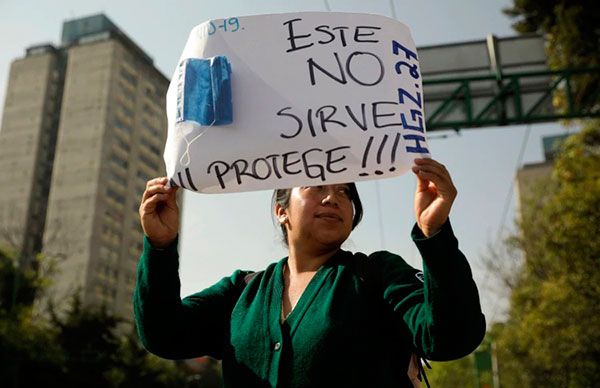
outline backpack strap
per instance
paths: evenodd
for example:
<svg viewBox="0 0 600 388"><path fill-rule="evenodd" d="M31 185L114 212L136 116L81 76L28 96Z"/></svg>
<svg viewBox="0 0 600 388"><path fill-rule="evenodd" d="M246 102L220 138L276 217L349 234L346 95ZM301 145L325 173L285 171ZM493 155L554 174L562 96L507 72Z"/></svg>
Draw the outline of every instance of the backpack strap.
<svg viewBox="0 0 600 388"><path fill-rule="evenodd" d="M251 272L245 275L244 278L244 283L245 285L249 284L250 281L254 278L260 273L264 271L259 271L257 272Z"/></svg>

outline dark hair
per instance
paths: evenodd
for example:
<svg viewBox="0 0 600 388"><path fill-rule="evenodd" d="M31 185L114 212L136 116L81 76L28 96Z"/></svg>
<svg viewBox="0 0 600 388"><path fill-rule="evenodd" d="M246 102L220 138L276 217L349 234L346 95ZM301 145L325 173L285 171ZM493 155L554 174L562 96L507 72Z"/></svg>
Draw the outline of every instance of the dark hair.
<svg viewBox="0 0 600 388"><path fill-rule="evenodd" d="M363 214L363 207L355 184L355 182L348 183L350 191L350 195L354 210L354 215L352 225L353 230L361 221ZM272 196L272 203L271 210L272 212L278 203L283 209L288 209L292 188L287 188L285 189L275 189ZM283 224L280 224L283 236L283 241L287 246L288 240L287 230ZM274 223L277 223L276 216L272 213Z"/></svg>

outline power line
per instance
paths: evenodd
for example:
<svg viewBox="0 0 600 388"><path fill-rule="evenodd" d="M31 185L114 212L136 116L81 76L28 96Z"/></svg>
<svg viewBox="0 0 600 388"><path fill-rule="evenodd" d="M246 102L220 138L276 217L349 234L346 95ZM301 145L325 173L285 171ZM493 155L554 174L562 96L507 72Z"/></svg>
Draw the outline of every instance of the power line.
<svg viewBox="0 0 600 388"><path fill-rule="evenodd" d="M514 193L514 177L511 181L504 203L501 219L497 233L497 238L501 237L502 232L505 228L505 224L509 209ZM514 171L521 167L523 162L524 154L528 144L531 130L531 124L528 124L523 138ZM499 303L500 298L496 298L491 310L492 314L490 322L494 321L498 313ZM483 284L486 285L491 275L491 268L486 268L486 273Z"/></svg>
<svg viewBox="0 0 600 388"><path fill-rule="evenodd" d="M331 8L329 4L328 0L324 0L324 4L327 11L330 12L331 12Z"/></svg>
<svg viewBox="0 0 600 388"><path fill-rule="evenodd" d="M502 215L500 223L498 230L498 236L504 228L511 201L514 194L514 177L511 181L507 194L503 208ZM517 163L514 170L520 168L528 142L531 130L531 124L528 124L521 146L518 157Z"/></svg>
<svg viewBox="0 0 600 388"><path fill-rule="evenodd" d="M397 15L395 7L394 0L389 0L390 7L393 18L397 20Z"/></svg>

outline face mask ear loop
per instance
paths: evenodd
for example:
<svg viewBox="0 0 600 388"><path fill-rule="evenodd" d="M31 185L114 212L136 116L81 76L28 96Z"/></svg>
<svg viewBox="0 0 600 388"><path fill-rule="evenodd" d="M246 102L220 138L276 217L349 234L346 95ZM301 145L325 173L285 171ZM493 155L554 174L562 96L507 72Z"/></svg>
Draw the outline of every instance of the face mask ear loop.
<svg viewBox="0 0 600 388"><path fill-rule="evenodd" d="M186 149L184 153L182 155L180 159L180 164L184 167L188 167L191 161L191 160L189 151L192 144L203 135L206 131L212 127L215 122L215 120L213 120L213 122L196 136L189 141L185 135L182 136L182 138L186 143Z"/></svg>

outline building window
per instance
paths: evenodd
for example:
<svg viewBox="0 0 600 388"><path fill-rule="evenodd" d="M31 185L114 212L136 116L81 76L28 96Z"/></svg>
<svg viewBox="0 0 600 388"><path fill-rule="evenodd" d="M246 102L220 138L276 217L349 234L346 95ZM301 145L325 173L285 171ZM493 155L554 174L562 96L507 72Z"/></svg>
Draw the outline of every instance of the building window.
<svg viewBox="0 0 600 388"><path fill-rule="evenodd" d="M131 92L125 88L121 87L121 92L127 101L133 104L134 103L135 103L136 98L135 94Z"/></svg>
<svg viewBox="0 0 600 388"><path fill-rule="evenodd" d="M127 69L123 67L122 66L120 73L122 78L126 80L128 82L133 86L137 86L137 79L135 75Z"/></svg>
<svg viewBox="0 0 600 388"><path fill-rule="evenodd" d="M125 197L119 194L115 191L110 188L108 188L107 187L106 192L107 197L112 199L118 203L122 204L125 203Z"/></svg>
<svg viewBox="0 0 600 388"><path fill-rule="evenodd" d="M117 227L120 227L123 220L123 216L121 213L112 211L108 209L106 209L104 214L106 219L110 221L109 222L113 223L117 225Z"/></svg>
<svg viewBox="0 0 600 388"><path fill-rule="evenodd" d="M151 115L155 114L154 113L154 111L151 106L146 103L144 103L143 106L143 111L148 114Z"/></svg>
<svg viewBox="0 0 600 388"><path fill-rule="evenodd" d="M121 241L121 237L119 233L118 233L113 229L107 225L104 225L102 229L102 235L104 239L114 246L116 246L120 245Z"/></svg>
<svg viewBox="0 0 600 388"><path fill-rule="evenodd" d="M125 188L129 185L128 184L127 180L118 174L111 170L109 173L109 178L110 180L119 184L123 187L121 188Z"/></svg>
<svg viewBox="0 0 600 388"><path fill-rule="evenodd" d="M157 171L158 169L158 164L153 161L152 161L143 155L139 155L139 159L147 166L154 171Z"/></svg>
<svg viewBox="0 0 600 388"><path fill-rule="evenodd" d="M132 132L132 131L131 127L130 127L117 118L114 118L113 121L113 125L114 127L119 129L126 133L131 134Z"/></svg>
<svg viewBox="0 0 600 388"><path fill-rule="evenodd" d="M115 144L117 144L123 151L128 152L130 151L130 147L128 143L117 137L114 138Z"/></svg>
<svg viewBox="0 0 600 388"><path fill-rule="evenodd" d="M136 175L139 178L145 183L150 180L150 176L144 172L140 170L137 170ZM145 185L144 188L145 190Z"/></svg>
<svg viewBox="0 0 600 388"><path fill-rule="evenodd" d="M149 97L152 97L156 95L155 89L154 85L150 84L147 84L144 89L145 95Z"/></svg>
<svg viewBox="0 0 600 388"><path fill-rule="evenodd" d="M114 263L118 261L119 253L115 250L108 246L104 245L102 245L100 249L100 258L105 262L110 263ZM108 228L106 233L115 233Z"/></svg>
<svg viewBox="0 0 600 388"><path fill-rule="evenodd" d="M120 108L123 114L130 119L133 119L134 115L134 112L131 110L122 105L120 105Z"/></svg>
<svg viewBox="0 0 600 388"><path fill-rule="evenodd" d="M161 138L160 137L160 133L158 129L157 129L145 120L142 121L142 126L153 136Z"/></svg>
<svg viewBox="0 0 600 388"><path fill-rule="evenodd" d="M146 147L155 155L160 155L161 152L159 148L152 144L151 144L149 140L143 137L140 138L140 143Z"/></svg>
<svg viewBox="0 0 600 388"><path fill-rule="evenodd" d="M110 159L112 162L121 167L125 169L129 168L128 167L128 161L121 158L120 156L113 152L111 152Z"/></svg>

